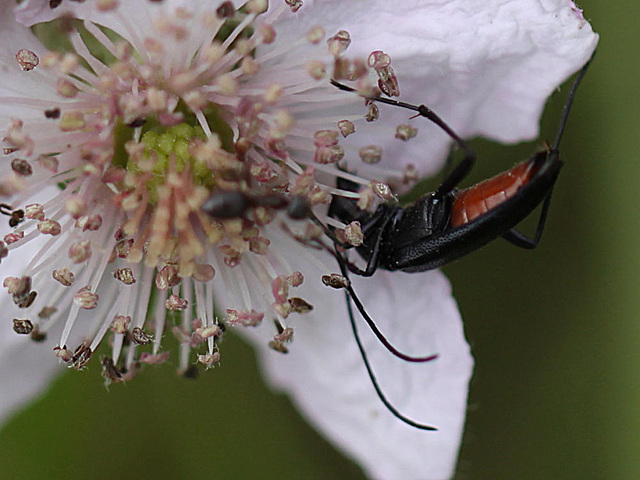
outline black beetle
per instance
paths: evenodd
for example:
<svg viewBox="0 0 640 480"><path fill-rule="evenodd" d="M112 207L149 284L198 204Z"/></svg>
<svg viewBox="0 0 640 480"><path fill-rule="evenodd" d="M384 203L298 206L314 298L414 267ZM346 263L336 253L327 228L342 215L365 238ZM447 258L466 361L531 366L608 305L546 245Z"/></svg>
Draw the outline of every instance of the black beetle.
<svg viewBox="0 0 640 480"><path fill-rule="evenodd" d="M464 190L457 190L458 184L467 176L475 162L475 155L465 142L433 112L424 105L417 106L378 96L367 99L409 109L439 125L465 152L464 158L444 180L438 189L421 197L411 205L404 207L394 203L382 203L374 213L359 210L354 199L335 196L332 202L329 215L347 224L357 220L361 225L364 243L356 249L367 262L367 267L363 270L350 263L346 264L352 273L370 277L377 268L415 272L437 268L466 255L500 236L519 247L532 249L538 244L543 230L553 188L562 165L558 148L576 91L590 64L591 58L578 74L568 96L556 141L552 148L535 153L532 157L507 171ZM531 239L513 228L542 203L539 221L534 235ZM338 187L349 190L356 190L356 184L342 180ZM333 85L343 90L354 90L333 80Z"/></svg>

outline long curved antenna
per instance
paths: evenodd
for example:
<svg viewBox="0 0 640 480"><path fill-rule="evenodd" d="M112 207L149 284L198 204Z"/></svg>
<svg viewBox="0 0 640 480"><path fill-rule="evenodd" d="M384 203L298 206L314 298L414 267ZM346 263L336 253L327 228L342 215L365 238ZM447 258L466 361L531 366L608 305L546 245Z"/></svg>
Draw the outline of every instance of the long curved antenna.
<svg viewBox="0 0 640 480"><path fill-rule="evenodd" d="M578 87L586 73L588 68L592 62L596 52L594 49L593 54L579 72L574 81L571 89L569 93L564 107L559 129L552 151L557 151L567 123L571 107Z"/></svg>
<svg viewBox="0 0 640 480"><path fill-rule="evenodd" d="M423 357L417 357L408 355L400 351L390 343L371 318L366 311L363 305L352 286L350 281L348 281L346 286L344 287L349 296L353 300L362 316L373 333L387 350L395 356L407 362L418 363L428 362L436 359L439 355L435 354ZM335 256L339 263L342 275L348 279L348 270L344 259L337 251ZM349 304L349 308L351 311L350 302Z"/></svg>
<svg viewBox="0 0 640 480"><path fill-rule="evenodd" d="M438 115L425 105L415 105L379 96L366 97L367 98L374 101L406 109L417 112L418 115L426 118L435 124L450 136L465 153L465 157L461 161L444 180L440 187L436 190L435 194L441 197L452 191L468 174L475 163L476 157L475 153L463 139L443 120ZM344 91L353 92L357 93L356 89L340 83L333 79L329 82L334 86Z"/></svg>
<svg viewBox="0 0 640 480"><path fill-rule="evenodd" d="M365 350L362 344L352 310L350 299L350 294L346 290L345 293L350 322L355 339L371 382L379 398L388 410L397 418L403 422L415 428L430 431L438 431L436 427L431 426L417 422L407 417L398 411L385 396L376 378L369 361Z"/></svg>

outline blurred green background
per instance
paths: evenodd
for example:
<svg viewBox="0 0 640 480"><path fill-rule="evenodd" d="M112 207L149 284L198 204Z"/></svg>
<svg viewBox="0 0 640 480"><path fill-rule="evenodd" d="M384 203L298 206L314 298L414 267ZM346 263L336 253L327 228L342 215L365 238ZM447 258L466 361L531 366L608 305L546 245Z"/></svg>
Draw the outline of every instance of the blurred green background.
<svg viewBox="0 0 640 480"><path fill-rule="evenodd" d="M544 238L537 251L522 251L501 240L445 269L454 286L476 362L467 421L456 479L640 479L640 324L639 313L640 231L638 187L640 183L640 124L638 84L640 77L640 35L637 25L640 7L634 0L607 2L584 0L580 4L601 38L597 59L581 87L561 150L566 163L556 188ZM235 338L225 342L225 365L195 382L176 378L171 368L147 368L145 374L126 386L116 385L107 394L95 366L82 375L71 371L56 383L47 396L12 420L0 433L0 479L89 478L93 480L160 477L182 479L208 478L363 479L358 467L340 455L300 419L287 398L269 393L257 373L251 350ZM530 154L539 144L506 147L475 142L481 161L474 173L474 181L486 178ZM553 140L565 93L553 97L545 115L542 139Z"/></svg>

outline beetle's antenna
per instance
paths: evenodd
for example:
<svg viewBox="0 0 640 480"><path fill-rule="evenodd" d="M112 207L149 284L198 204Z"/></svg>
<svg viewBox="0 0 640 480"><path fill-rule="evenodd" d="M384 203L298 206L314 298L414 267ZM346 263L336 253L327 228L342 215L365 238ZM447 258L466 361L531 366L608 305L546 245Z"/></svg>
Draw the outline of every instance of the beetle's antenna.
<svg viewBox="0 0 640 480"><path fill-rule="evenodd" d="M444 180L440 187L436 190L435 195L441 197L452 191L468 174L475 162L476 158L475 152L469 146L444 120L428 107L424 105L417 105L395 100L377 95L378 96L364 97L370 100L406 109L417 112L417 116L421 116L426 118L435 124L448 134L465 153L465 157L463 159ZM357 93L357 90L348 86L331 79L330 83L334 86L344 91L353 92Z"/></svg>
<svg viewBox="0 0 640 480"><path fill-rule="evenodd" d="M419 357L411 356L401 352L391 344L365 310L364 306L356 294L348 278L348 269L344 259L339 253L335 252L335 256L339 263L342 275L347 279L347 285L344 287L349 296L354 302L359 311L369 327L374 334L386 349L395 356L407 362L418 363L428 362L436 359L439 355L435 354L423 357Z"/></svg>
<svg viewBox="0 0 640 480"><path fill-rule="evenodd" d="M409 425L418 429L432 431L437 431L437 428L429 425L419 423L405 416L398 411L385 396L375 376L360 338L350 301L351 297L351 293L345 291L347 305L350 322L355 339L362 358L371 382L379 398L385 406L396 418Z"/></svg>
<svg viewBox="0 0 640 480"><path fill-rule="evenodd" d="M558 151L559 145L568 121L570 110L578 87L586 73L588 68L592 62L596 52L594 51L591 57L579 72L574 81L568 96L564 107L559 129L552 151Z"/></svg>

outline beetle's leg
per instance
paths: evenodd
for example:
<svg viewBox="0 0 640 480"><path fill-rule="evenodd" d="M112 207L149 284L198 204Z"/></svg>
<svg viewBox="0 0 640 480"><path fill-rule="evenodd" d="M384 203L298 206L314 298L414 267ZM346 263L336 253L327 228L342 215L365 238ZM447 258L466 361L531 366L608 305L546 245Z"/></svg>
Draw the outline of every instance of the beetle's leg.
<svg viewBox="0 0 640 480"><path fill-rule="evenodd" d="M424 357L419 357L411 356L401 352L389 342L366 311L362 303L355 292L348 277L348 264L337 250L335 256L338 261L342 274L348 282L344 289L348 294L348 298L352 299L367 324L376 337L388 351L397 357L408 362L419 363L435 360L438 356L437 354ZM351 309L349 304L349 311Z"/></svg>
<svg viewBox="0 0 640 480"><path fill-rule="evenodd" d="M551 191L545 199L541 209L539 221L533 238L529 237L513 228L503 233L502 236L505 240L518 247L526 249L534 249L538 244L544 229L546 219L551 197Z"/></svg>
<svg viewBox="0 0 640 480"><path fill-rule="evenodd" d="M382 252L383 235L391 219L391 215L384 209L380 215L374 215L367 223L362 226L362 232L364 237L367 241L366 247L369 248L370 254L365 270L360 269L356 265L349 262L347 264L349 271L360 276L369 277L373 275L377 269L379 265Z"/></svg>

